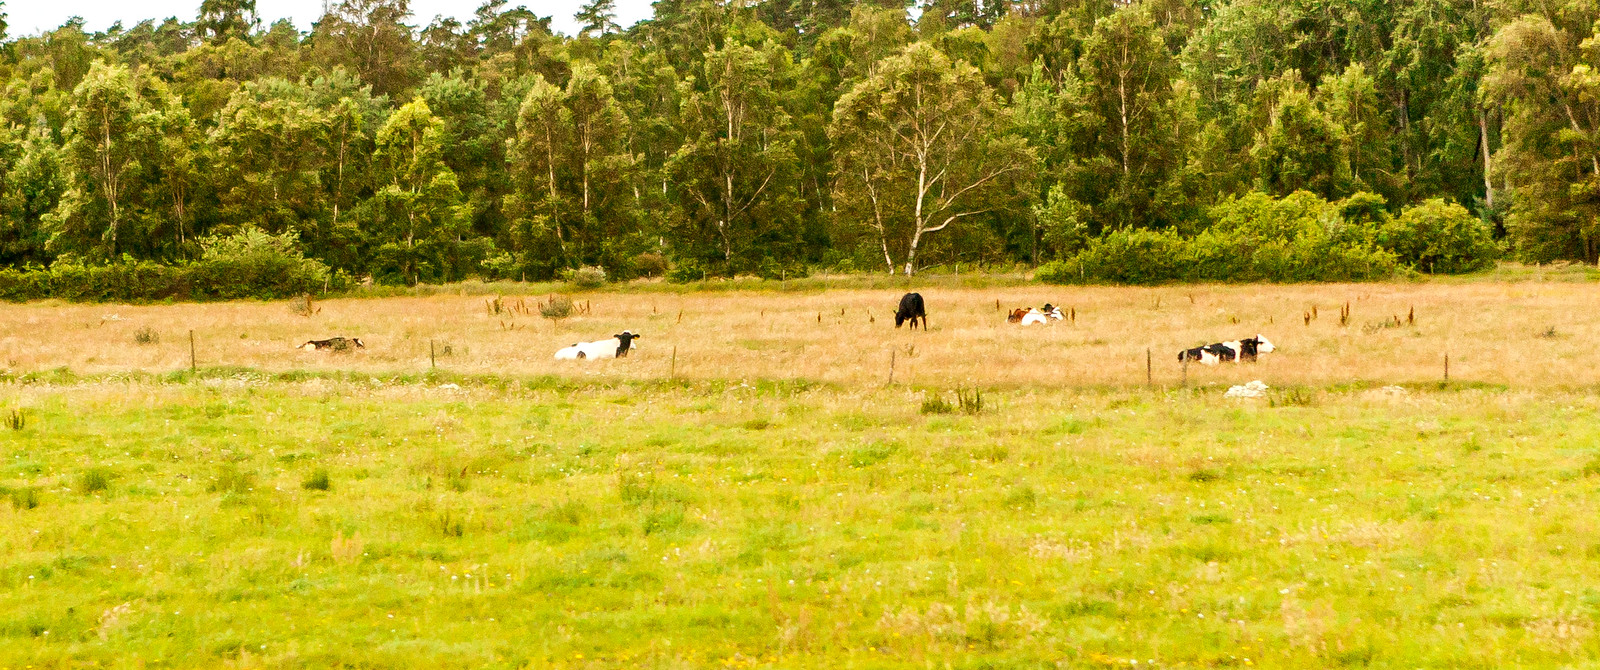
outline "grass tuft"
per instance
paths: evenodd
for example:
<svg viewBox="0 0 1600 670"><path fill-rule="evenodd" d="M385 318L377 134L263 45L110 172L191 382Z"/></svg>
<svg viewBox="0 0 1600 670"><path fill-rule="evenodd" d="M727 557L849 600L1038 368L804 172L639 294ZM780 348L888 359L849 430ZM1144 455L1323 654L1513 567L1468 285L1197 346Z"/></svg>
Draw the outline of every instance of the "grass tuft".
<svg viewBox="0 0 1600 670"><path fill-rule="evenodd" d="M136 331L134 337L135 343L139 345L155 345L160 343L160 336L155 330L148 326L143 326Z"/></svg>
<svg viewBox="0 0 1600 670"><path fill-rule="evenodd" d="M78 492L83 495L90 495L108 491L114 474L111 470L101 467L94 467L82 471L78 477L77 486Z"/></svg>
<svg viewBox="0 0 1600 670"><path fill-rule="evenodd" d="M306 490L319 491L329 491L331 488L331 478L327 469L323 468L317 468L304 479L301 484L302 488Z"/></svg>
<svg viewBox="0 0 1600 670"><path fill-rule="evenodd" d="M4 420L6 427L14 431L20 431L26 428L27 424L27 417L25 412L20 409L12 409L6 416Z"/></svg>
<svg viewBox="0 0 1600 670"><path fill-rule="evenodd" d="M228 494L243 495L250 493L253 489L255 484L253 475L239 468L233 464L227 464L219 467L207 487L207 492Z"/></svg>
<svg viewBox="0 0 1600 670"><path fill-rule="evenodd" d="M926 415L936 415L949 414L955 411L956 408L939 395L926 395L923 399L921 404L920 413Z"/></svg>

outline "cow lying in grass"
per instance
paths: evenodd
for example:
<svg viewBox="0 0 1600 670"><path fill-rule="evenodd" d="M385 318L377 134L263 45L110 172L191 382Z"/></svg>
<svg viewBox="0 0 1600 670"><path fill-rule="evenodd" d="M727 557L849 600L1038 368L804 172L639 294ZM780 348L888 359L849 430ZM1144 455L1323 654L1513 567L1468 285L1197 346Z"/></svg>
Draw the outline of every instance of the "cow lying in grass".
<svg viewBox="0 0 1600 670"><path fill-rule="evenodd" d="M632 342L642 337L625 330L609 339L590 342L577 343L561 349L553 357L558 360L582 360L626 357L630 351L637 347Z"/></svg>
<svg viewBox="0 0 1600 670"><path fill-rule="evenodd" d="M309 351L330 349L336 351L345 351L354 348L364 348L364 343L358 338L333 337L328 339L308 341L297 348Z"/></svg>
<svg viewBox="0 0 1600 670"><path fill-rule="evenodd" d="M1275 351L1275 346L1259 333L1255 337L1234 341L1210 344L1181 351L1178 357L1180 361L1194 361L1206 365L1214 365L1225 362L1255 362L1259 355Z"/></svg>
<svg viewBox="0 0 1600 670"><path fill-rule="evenodd" d="M1064 315L1060 309L1047 303L1042 309L1037 308L1015 309L1008 315L1007 322L1012 323L1018 323L1022 325L1043 324L1050 320L1064 320Z"/></svg>

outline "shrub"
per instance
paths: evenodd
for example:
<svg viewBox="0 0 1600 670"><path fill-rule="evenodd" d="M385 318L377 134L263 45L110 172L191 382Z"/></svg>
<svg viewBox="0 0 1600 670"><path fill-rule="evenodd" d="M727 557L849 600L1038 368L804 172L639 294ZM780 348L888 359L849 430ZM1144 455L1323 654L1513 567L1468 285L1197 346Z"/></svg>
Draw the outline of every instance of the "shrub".
<svg viewBox="0 0 1600 670"><path fill-rule="evenodd" d="M577 288L584 289L594 289L603 286L607 280L607 273L603 268L596 266L585 266L575 270L570 270L563 273L563 278Z"/></svg>
<svg viewBox="0 0 1600 670"><path fill-rule="evenodd" d="M665 278L668 282L677 283L686 283L700 281L706 278L708 274L704 266L695 260L680 260L666 273Z"/></svg>
<svg viewBox="0 0 1600 670"><path fill-rule="evenodd" d="M145 326L136 331L134 337L136 344L143 345L150 345L159 344L160 338L158 333L147 326Z"/></svg>
<svg viewBox="0 0 1600 670"><path fill-rule="evenodd" d="M570 298L560 295L552 295L547 302L540 302L538 308L540 315L545 318L555 321L566 318L572 314L574 306Z"/></svg>
<svg viewBox="0 0 1600 670"><path fill-rule="evenodd" d="M662 254L648 252L639 254L632 259L632 264L635 272L641 277L658 277L664 275L668 269L668 263Z"/></svg>
<svg viewBox="0 0 1600 670"><path fill-rule="evenodd" d="M1215 225L1188 239L1172 231L1118 230L1090 240L1083 250L1069 258L1039 267L1035 278L1052 283L1152 284L1181 281L1266 281L1283 282L1376 280L1393 276L1399 267L1394 253L1373 244L1372 219L1383 219L1382 199L1365 193L1332 204L1311 193L1299 192L1278 200L1260 192L1232 198L1210 209Z"/></svg>
<svg viewBox="0 0 1600 670"><path fill-rule="evenodd" d="M1377 243L1397 255L1402 262L1429 273L1452 274L1471 272L1489 267L1500 254L1500 249L1494 241L1489 226L1459 205L1436 198L1408 208L1397 218L1384 224L1378 232Z"/></svg>
<svg viewBox="0 0 1600 670"><path fill-rule="evenodd" d="M175 299L184 300L279 299L331 289L342 289L350 282L344 274L332 274L321 262L303 257L293 234L273 235L252 228L233 235L208 237L201 241L202 259L173 266L124 258L108 265L87 265L69 258L60 260L48 268L0 269L0 300L22 301L52 298L78 302L144 302Z"/></svg>

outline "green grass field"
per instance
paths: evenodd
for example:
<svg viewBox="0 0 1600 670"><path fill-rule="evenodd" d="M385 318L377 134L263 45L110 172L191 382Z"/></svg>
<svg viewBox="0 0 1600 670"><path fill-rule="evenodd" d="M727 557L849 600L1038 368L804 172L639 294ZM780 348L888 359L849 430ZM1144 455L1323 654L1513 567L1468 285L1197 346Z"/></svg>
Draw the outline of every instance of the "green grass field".
<svg viewBox="0 0 1600 670"><path fill-rule="evenodd" d="M1593 667L1600 662L1600 398L1584 393L1455 387L1285 389L1259 401L1223 400L1220 389L988 392L979 412L922 413L929 389L714 383L593 383L494 378L270 377L236 371L201 375L13 378L0 388L0 416L20 407L23 427L0 427L0 568L0 668L97 667L1132 667Z"/></svg>

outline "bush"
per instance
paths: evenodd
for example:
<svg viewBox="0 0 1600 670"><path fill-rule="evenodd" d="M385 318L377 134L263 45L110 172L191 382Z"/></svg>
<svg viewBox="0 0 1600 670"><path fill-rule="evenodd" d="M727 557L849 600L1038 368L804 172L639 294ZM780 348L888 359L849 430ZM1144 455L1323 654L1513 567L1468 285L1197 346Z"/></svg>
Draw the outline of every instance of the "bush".
<svg viewBox="0 0 1600 670"><path fill-rule="evenodd" d="M1083 250L1070 258L1040 266L1035 275L1038 280L1054 283L1152 284L1183 281L1262 281L1285 282L1377 280L1393 276L1399 267L1394 253L1373 244L1372 218L1382 218L1382 199L1365 193L1332 204L1304 191L1277 200L1260 192L1232 198L1210 209L1215 225L1188 239L1172 231L1118 230L1090 240Z"/></svg>
<svg viewBox="0 0 1600 670"><path fill-rule="evenodd" d="M687 283L704 280L708 275L706 269L699 262L692 260L680 260L666 273L665 277L668 282L677 283Z"/></svg>
<svg viewBox="0 0 1600 670"><path fill-rule="evenodd" d="M270 235L254 228L230 236L205 238L201 243L203 254L201 260L171 266L126 258L109 265L86 265L71 259L60 260L49 268L0 269L0 300L16 302L52 298L78 302L144 302L167 300L281 299L329 289L342 289L349 283L347 276L332 274L321 262L303 257L292 234Z"/></svg>
<svg viewBox="0 0 1600 670"><path fill-rule="evenodd" d="M639 254L632 259L633 270L641 277L658 277L664 275L668 269L668 262L662 254L648 252Z"/></svg>
<svg viewBox="0 0 1600 670"><path fill-rule="evenodd" d="M584 289L594 289L603 286L607 280L607 273L603 268L596 266L585 266L575 270L569 270L563 273L563 279L577 288Z"/></svg>
<svg viewBox="0 0 1600 670"><path fill-rule="evenodd" d="M1490 267L1501 252L1493 239L1490 227L1459 205L1436 198L1405 209L1401 216L1386 223L1378 230L1377 241L1379 245L1395 254L1400 261L1428 273L1453 274L1470 272Z"/></svg>

